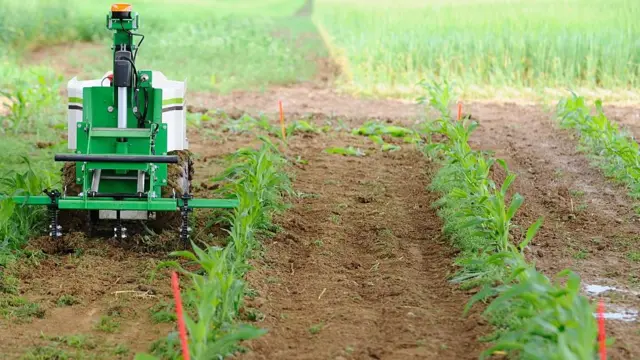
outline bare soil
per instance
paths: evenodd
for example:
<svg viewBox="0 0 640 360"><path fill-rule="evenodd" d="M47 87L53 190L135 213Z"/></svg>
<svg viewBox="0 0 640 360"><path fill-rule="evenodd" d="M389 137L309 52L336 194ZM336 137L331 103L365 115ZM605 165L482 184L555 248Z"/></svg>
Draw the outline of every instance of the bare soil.
<svg viewBox="0 0 640 360"><path fill-rule="evenodd" d="M250 283L259 291L260 297L248 305L258 308L266 317L261 325L269 329L269 333L251 344L247 359L472 359L478 356L483 345L477 340L490 330L476 313L464 319L461 312L470 295L449 284L446 278L454 272L451 259L456 255L440 235L441 223L431 206L435 196L424 190L429 182L431 168L422 155L412 150L391 154L375 153L369 157L353 158L326 154L321 151L327 146L341 146L354 143L354 139L339 136L335 139L315 138L297 142L291 150L310 163L295 172L296 190L306 194L278 221L284 230L267 247L266 256L249 276ZM367 147L366 141L358 146Z"/></svg>

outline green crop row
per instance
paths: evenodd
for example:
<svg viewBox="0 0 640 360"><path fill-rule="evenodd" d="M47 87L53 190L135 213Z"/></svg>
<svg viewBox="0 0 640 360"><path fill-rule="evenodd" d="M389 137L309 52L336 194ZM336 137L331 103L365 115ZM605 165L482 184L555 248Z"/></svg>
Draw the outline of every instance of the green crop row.
<svg viewBox="0 0 640 360"><path fill-rule="evenodd" d="M543 91L548 88L584 87L588 88L633 89L640 83L640 54L634 46L640 36L640 28L636 20L640 12L640 3L634 0L487 0L483 1L357 0L318 0L314 17L337 62L342 65L344 85L352 91L376 95L411 96L416 92L415 79L424 78L448 79L463 87L466 95L489 97L525 89Z"/></svg>
<svg viewBox="0 0 640 360"><path fill-rule="evenodd" d="M424 130L427 137L433 136L444 137L442 142L429 141L424 147L425 154L443 165L432 180L431 189L443 195L434 205L444 222L444 232L461 253L456 262L460 269L452 280L467 287L481 287L480 291L468 302L465 312L480 300L489 304L484 313L498 329L490 339L495 343L480 356L484 358L498 351L507 351L513 358L550 360L571 359L592 360L595 354L597 329L592 306L587 298L580 294L580 277L567 269L560 272L554 281L536 270L535 265L528 262L525 255L528 247L542 223L541 218L518 238L512 239L512 220L525 199L517 193L510 197L509 190L516 177L502 160L493 158L488 154L471 148L467 141L478 124L467 119L460 121L452 120L448 108L452 96L447 84L424 84L430 95L423 99L442 114L439 119L427 123ZM495 180L501 173L502 183Z"/></svg>
<svg viewBox="0 0 640 360"><path fill-rule="evenodd" d="M46 207L37 208L16 203L10 198L0 199L0 270L14 259L16 252L21 250L23 246L31 236L46 228L45 222L47 211ZM19 196L41 195L43 189L50 189L53 182L53 175L46 171L36 172L32 167L29 161L25 159L27 170L23 171L11 171L0 175L0 195Z"/></svg>
<svg viewBox="0 0 640 360"><path fill-rule="evenodd" d="M595 114L591 115L590 110L583 97L573 94L572 96L561 100L557 106L557 116L562 127L575 130L579 137L582 151L588 154L595 164L604 171L605 175L625 184L628 188L631 197L640 198L640 147L632 134L622 129L615 123L609 120L603 112L602 102L598 100L595 104Z"/></svg>
<svg viewBox="0 0 640 360"><path fill-rule="evenodd" d="M219 178L227 182L220 190L221 194L237 196L240 201L239 206L225 217L230 227L227 245L223 247L192 243L193 251L181 251L171 254L189 262L180 266L176 261L172 265L178 267L179 271L190 279L190 283L184 295L187 304L186 325L188 333L191 359L221 359L235 352L238 348L238 342L261 336L266 331L244 324L237 324L238 314L247 290L244 276L250 268L248 260L260 245L258 235L272 230L271 216L276 212L282 210L284 205L283 196L291 191L290 181L283 168L285 161L272 144L265 140L261 149L240 149L230 159L233 164ZM154 347L154 356L140 354L136 359L179 359L180 349L176 333L171 333L167 339Z"/></svg>

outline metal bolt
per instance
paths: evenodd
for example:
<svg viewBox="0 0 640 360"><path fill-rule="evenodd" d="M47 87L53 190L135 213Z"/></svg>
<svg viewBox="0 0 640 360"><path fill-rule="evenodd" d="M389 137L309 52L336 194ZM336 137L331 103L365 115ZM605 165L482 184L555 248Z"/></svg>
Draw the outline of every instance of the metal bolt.
<svg viewBox="0 0 640 360"><path fill-rule="evenodd" d="M78 129L79 128L82 128L82 124L77 124Z"/></svg>
<svg viewBox="0 0 640 360"><path fill-rule="evenodd" d="M108 106L107 110L108 110L109 113L112 113L114 111L114 107L112 106Z"/></svg>
<svg viewBox="0 0 640 360"><path fill-rule="evenodd" d="M141 77L141 81L144 82L148 81L149 79L149 78L148 74L143 74Z"/></svg>
<svg viewBox="0 0 640 360"><path fill-rule="evenodd" d="M138 107L136 106L134 107L133 108L133 112L137 113L138 111Z"/></svg>

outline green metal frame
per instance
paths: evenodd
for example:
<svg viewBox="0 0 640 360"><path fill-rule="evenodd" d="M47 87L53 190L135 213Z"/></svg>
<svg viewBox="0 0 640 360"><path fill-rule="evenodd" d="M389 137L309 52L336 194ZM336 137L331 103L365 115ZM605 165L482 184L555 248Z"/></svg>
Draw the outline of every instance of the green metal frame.
<svg viewBox="0 0 640 360"><path fill-rule="evenodd" d="M133 95L136 89L128 88L127 115L127 128L117 128L117 93L115 87L84 87L82 101L83 121L77 124L76 154L97 155L139 155L150 156L167 155L167 125L162 123L162 90L153 86L153 75L151 70L142 70L137 73L139 81L137 85L138 100L146 93L148 101L146 123L141 128L133 110L134 106ZM162 188L168 184L168 165L164 163L144 163L76 161L76 183L82 186L81 196L67 196L63 194L57 199L42 195L11 197L16 203L30 205L55 205L62 210L109 210L132 211L177 211L184 205L183 194L176 194L176 198L161 198ZM90 197L92 171L101 170L103 175L131 175L142 171L146 173L145 196L140 198ZM131 31L137 30L139 23L138 13L132 13L131 19L115 19L110 12L107 16L107 29L114 31L113 44L113 55L115 61L115 52L124 46L133 52L137 50ZM137 180L113 180L101 179L98 192L105 194L135 194L137 190ZM234 208L238 206L238 201L234 199L188 199L188 208ZM168 99L167 102L182 99ZM74 97L73 102L81 101ZM1 201L7 196L0 196Z"/></svg>

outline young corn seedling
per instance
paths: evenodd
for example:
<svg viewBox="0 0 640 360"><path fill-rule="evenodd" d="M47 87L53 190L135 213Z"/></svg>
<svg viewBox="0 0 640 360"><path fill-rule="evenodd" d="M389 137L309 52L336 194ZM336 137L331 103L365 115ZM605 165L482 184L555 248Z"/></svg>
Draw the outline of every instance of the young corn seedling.
<svg viewBox="0 0 640 360"><path fill-rule="evenodd" d="M595 165L602 169L606 176L625 184L628 188L630 196L636 198L640 197L640 147L632 135L619 129L617 124L608 120L604 113L601 101L596 101L596 114L592 116L583 98L573 93L571 97L560 100L557 107L557 115L561 126L576 131L579 136L583 151L589 154Z"/></svg>
<svg viewBox="0 0 640 360"><path fill-rule="evenodd" d="M263 146L259 149L240 149L229 158L234 163L216 180L223 180L227 183L218 190L222 194L237 196L240 205L227 215L229 241L225 248L210 246L201 247L192 242L193 252L183 251L172 253L198 266L196 271L188 271L176 262L172 264L191 279L191 287L187 289L185 298L194 310L187 313L185 321L189 336L189 349L193 359L220 359L232 355L238 348L238 342L261 336L265 331L246 325L237 324L237 315L242 306L245 289L244 276L249 269L248 261L259 244L257 234L271 227L271 215L275 212L284 209L284 196L292 191L289 179L284 172L284 160L271 143L264 139ZM155 354L164 358L177 358L179 353L178 343L175 339L175 334L171 334L161 346L157 346ZM140 354L138 359L152 359L150 355Z"/></svg>
<svg viewBox="0 0 640 360"><path fill-rule="evenodd" d="M517 245L510 241L511 222L524 200L516 193L509 201L508 192L515 179L504 161L494 159L472 149L468 143L469 137L478 124L466 121L451 121L448 108L451 96L448 84L424 84L430 95L429 104L441 113L441 118L424 126L425 131L437 133L445 139L439 144L427 144L424 149L425 154L441 161L442 167L434 177L431 188L444 195L434 205L439 208L438 213L445 221L444 231L462 251L457 261L462 268L453 280L467 286L483 286L467 305L465 313L478 301L490 301L485 313L493 323L501 328L493 345L481 357L488 357L499 351L508 351L513 358L532 359L593 359L597 332L591 306L587 298L580 294L580 278L568 270L559 274L566 279L565 283L553 283L525 260L524 251L542 225L541 219L529 227L524 239ZM566 122L580 124L585 111L579 100L564 105ZM507 175L500 186L491 180L491 169L498 164ZM601 120L589 126L598 126L600 131L608 128Z"/></svg>
<svg viewBox="0 0 640 360"><path fill-rule="evenodd" d="M334 154L346 156L352 156L359 157L366 156L365 152L359 148L355 148L352 146L348 146L350 147L332 147L325 149L325 152L329 154Z"/></svg>

